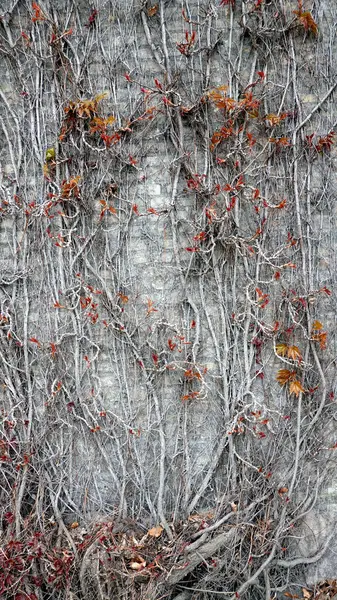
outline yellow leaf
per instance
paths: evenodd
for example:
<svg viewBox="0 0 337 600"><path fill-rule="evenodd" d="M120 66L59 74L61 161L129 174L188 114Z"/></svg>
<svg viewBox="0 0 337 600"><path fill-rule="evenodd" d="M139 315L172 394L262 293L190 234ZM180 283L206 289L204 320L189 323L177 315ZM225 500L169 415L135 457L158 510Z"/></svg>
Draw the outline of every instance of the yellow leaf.
<svg viewBox="0 0 337 600"><path fill-rule="evenodd" d="M164 529L160 526L158 526L153 528L148 531L148 535L149 535L156 538L160 537L161 534L163 530Z"/></svg>
<svg viewBox="0 0 337 600"><path fill-rule="evenodd" d="M46 150L46 154L45 159L47 161L54 160L55 158L55 148L49 148Z"/></svg>
<svg viewBox="0 0 337 600"><path fill-rule="evenodd" d="M281 343L276 345L276 353L281 356L286 356L288 349L288 345L283 343Z"/></svg>
<svg viewBox="0 0 337 600"><path fill-rule="evenodd" d="M109 96L109 92L107 91L105 92L104 92L95 96L94 101L97 103L104 99L108 98Z"/></svg>
<svg viewBox="0 0 337 600"><path fill-rule="evenodd" d="M305 392L305 391L300 381L296 380L294 381L292 381L289 386L289 390L290 394L294 393L298 398L299 394Z"/></svg>
<svg viewBox="0 0 337 600"><path fill-rule="evenodd" d="M302 360L302 356L300 351L298 347L296 346L290 346L287 351L288 357L294 360L298 360L298 361Z"/></svg>
<svg viewBox="0 0 337 600"><path fill-rule="evenodd" d="M316 320L315 320L312 327L314 331L315 330L318 331L322 329L323 329L323 325L320 321Z"/></svg>

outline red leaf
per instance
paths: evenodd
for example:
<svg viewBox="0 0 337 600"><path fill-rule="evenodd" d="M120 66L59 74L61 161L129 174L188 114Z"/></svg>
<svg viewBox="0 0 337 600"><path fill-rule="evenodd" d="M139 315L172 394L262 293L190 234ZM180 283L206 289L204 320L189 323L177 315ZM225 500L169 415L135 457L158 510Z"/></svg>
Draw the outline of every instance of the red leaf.
<svg viewBox="0 0 337 600"><path fill-rule="evenodd" d="M127 73L125 73L124 76L127 81L131 82L131 76Z"/></svg>
<svg viewBox="0 0 337 600"><path fill-rule="evenodd" d="M41 347L41 345L37 338L33 337L32 337L28 339L30 340L29 341L38 345L38 347Z"/></svg>
<svg viewBox="0 0 337 600"><path fill-rule="evenodd" d="M30 43L30 39L28 35L24 32L22 30L21 35L24 38L28 44ZM15 199L16 201L16 198Z"/></svg>
<svg viewBox="0 0 337 600"><path fill-rule="evenodd" d="M257 71L257 75L261 78L259 79L264 79L265 77L265 73L262 71Z"/></svg>
<svg viewBox="0 0 337 600"><path fill-rule="evenodd" d="M133 204L132 209L134 213L138 216L139 216L138 206L137 204Z"/></svg>
<svg viewBox="0 0 337 600"><path fill-rule="evenodd" d="M158 355L154 354L152 354L152 358L156 366L158 363Z"/></svg>
<svg viewBox="0 0 337 600"><path fill-rule="evenodd" d="M172 340L170 339L168 339L168 345L170 350L173 351L174 351L175 347L176 349L177 344L172 342Z"/></svg>
<svg viewBox="0 0 337 600"><path fill-rule="evenodd" d="M329 296L331 296L332 292L325 286L324 287L319 290L319 291L324 293Z"/></svg>
<svg viewBox="0 0 337 600"><path fill-rule="evenodd" d="M95 23L98 12L96 9L93 9L89 17L88 22L88 23L84 26L89 27Z"/></svg>
<svg viewBox="0 0 337 600"><path fill-rule="evenodd" d="M158 89L161 90L163 89L163 87L159 80L156 78L155 77L154 82L155 84Z"/></svg>

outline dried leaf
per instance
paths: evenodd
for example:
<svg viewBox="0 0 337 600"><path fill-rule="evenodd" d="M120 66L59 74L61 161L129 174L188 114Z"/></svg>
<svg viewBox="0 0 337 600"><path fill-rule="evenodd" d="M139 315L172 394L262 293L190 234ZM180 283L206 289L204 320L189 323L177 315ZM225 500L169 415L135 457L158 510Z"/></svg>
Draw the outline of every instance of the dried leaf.
<svg viewBox="0 0 337 600"><path fill-rule="evenodd" d="M310 591L305 588L302 588L302 591L303 597L308 599L311 598L312 594Z"/></svg>
<svg viewBox="0 0 337 600"><path fill-rule="evenodd" d="M153 6L148 8L147 12L149 17L151 17L155 15L158 11L158 3Z"/></svg>
<svg viewBox="0 0 337 600"><path fill-rule="evenodd" d="M77 522L73 522L71 525L71 529L75 529L79 527L79 523Z"/></svg>
<svg viewBox="0 0 337 600"><path fill-rule="evenodd" d="M317 320L315 320L312 327L313 330L318 331L323 329L323 326L321 322Z"/></svg>
<svg viewBox="0 0 337 600"><path fill-rule="evenodd" d="M148 535L149 535L156 538L160 537L163 531L163 528L160 526L158 526L153 528L148 531Z"/></svg>
<svg viewBox="0 0 337 600"><path fill-rule="evenodd" d="M290 380L294 373L294 372L291 371L287 369L280 369L277 374L276 378L280 385L284 385Z"/></svg>
<svg viewBox="0 0 337 600"><path fill-rule="evenodd" d="M288 345L283 343L281 343L276 345L276 353L281 356L286 356L288 349Z"/></svg>
<svg viewBox="0 0 337 600"><path fill-rule="evenodd" d="M286 487L281 487L280 489L279 487L278 494L281 495L288 492L288 488Z"/></svg>
<svg viewBox="0 0 337 600"><path fill-rule="evenodd" d="M312 340L319 342L321 351L322 350L325 350L327 346L327 332L321 332L312 335Z"/></svg>
<svg viewBox="0 0 337 600"><path fill-rule="evenodd" d="M130 563L130 568L133 570L140 570L147 566L145 561L142 562L134 562Z"/></svg>
<svg viewBox="0 0 337 600"><path fill-rule="evenodd" d="M294 381L292 381L289 386L289 391L291 395L293 393L298 397L300 393L304 393L305 391L300 381L296 380Z"/></svg>
<svg viewBox="0 0 337 600"><path fill-rule="evenodd" d="M290 346L287 351L288 357L294 360L298 360L298 361L302 360L302 356L300 351L298 347L296 346Z"/></svg>
<svg viewBox="0 0 337 600"><path fill-rule="evenodd" d="M297 16L299 21L306 31L311 31L314 35L318 35L318 27L310 12L310 11L309 11L296 10L292 12Z"/></svg>

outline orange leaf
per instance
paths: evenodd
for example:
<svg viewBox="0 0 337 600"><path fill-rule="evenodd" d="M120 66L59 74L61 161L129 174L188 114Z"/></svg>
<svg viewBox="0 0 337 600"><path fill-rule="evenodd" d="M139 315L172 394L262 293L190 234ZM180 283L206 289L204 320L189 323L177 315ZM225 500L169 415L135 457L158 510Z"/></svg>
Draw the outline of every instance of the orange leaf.
<svg viewBox="0 0 337 600"><path fill-rule="evenodd" d="M312 336L312 340L319 342L321 351L322 350L325 350L327 346L327 332L320 332L322 333L317 333Z"/></svg>
<svg viewBox="0 0 337 600"><path fill-rule="evenodd" d="M35 23L35 22L45 20L45 17L44 17L41 9L37 3L35 2L32 3L32 8L34 12L34 15L32 19L32 22Z"/></svg>
<svg viewBox="0 0 337 600"><path fill-rule="evenodd" d="M33 337L32 337L28 339L30 340L29 341L38 345L38 347L41 347L41 345L37 338Z"/></svg>
<svg viewBox="0 0 337 600"><path fill-rule="evenodd" d="M294 371L291 371L287 369L280 369L277 374L276 378L280 385L284 385L292 378L295 373Z"/></svg>
<svg viewBox="0 0 337 600"><path fill-rule="evenodd" d="M278 494L281 495L288 492L288 488L286 487L281 487L280 489L279 487Z"/></svg>
<svg viewBox="0 0 337 600"><path fill-rule="evenodd" d="M311 11L306 11L302 12L302 10L297 10L292 12L296 15L297 15L299 21L306 31L311 31L314 35L318 35L318 27L310 12Z"/></svg>
<svg viewBox="0 0 337 600"><path fill-rule="evenodd" d="M148 299L147 304L148 305L147 316L153 312L158 312L158 310L153 307L153 301L150 299Z"/></svg>
<svg viewBox="0 0 337 600"><path fill-rule="evenodd" d="M77 522L73 522L71 525L71 529L75 529L79 527L79 523Z"/></svg>
<svg viewBox="0 0 337 600"><path fill-rule="evenodd" d="M288 348L287 355L288 353L288 358L295 360L301 361L302 360L302 356L300 351L298 347L296 346L291 346Z"/></svg>
<svg viewBox="0 0 337 600"><path fill-rule="evenodd" d="M294 381L292 381L289 386L289 391L291 395L293 393L298 397L300 393L304 393L305 391L300 381L296 380Z"/></svg>
<svg viewBox="0 0 337 600"><path fill-rule="evenodd" d="M321 322L317 320L315 320L313 324L312 329L316 331L324 329L323 328L323 326Z"/></svg>
<svg viewBox="0 0 337 600"><path fill-rule="evenodd" d="M149 530L148 531L148 535L149 535L156 538L160 537L163 531L163 529L159 524L159 526L152 528Z"/></svg>
<svg viewBox="0 0 337 600"><path fill-rule="evenodd" d="M62 305L57 301L56 301L53 306L54 308L58 308L62 309L60 308L64 308L66 307Z"/></svg>
<svg viewBox="0 0 337 600"><path fill-rule="evenodd" d="M153 6L148 8L147 12L149 17L151 17L155 15L158 11L158 3Z"/></svg>
<svg viewBox="0 0 337 600"><path fill-rule="evenodd" d="M124 293L118 292L117 295L121 300L123 304L126 304L127 303L129 299L128 296L123 294Z"/></svg>

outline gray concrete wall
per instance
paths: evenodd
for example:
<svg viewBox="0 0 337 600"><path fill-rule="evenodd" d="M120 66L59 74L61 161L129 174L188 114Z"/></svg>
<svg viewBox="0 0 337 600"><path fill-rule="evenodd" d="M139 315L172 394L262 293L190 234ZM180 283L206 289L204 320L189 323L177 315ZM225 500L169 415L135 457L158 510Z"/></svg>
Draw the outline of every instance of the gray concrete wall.
<svg viewBox="0 0 337 600"><path fill-rule="evenodd" d="M219 520L235 500L242 509L261 497L257 518L253 511L251 521L270 517L275 538L292 526L300 527L301 553L311 557L325 545L326 533L312 537L310 519L318 518L324 530L335 514L334 445L335 342L336 149L307 148L306 136L315 133L313 145L335 127L336 46L334 24L335 2L307 4L319 30L306 30L294 13L296 2L238 3L235 8L196 2L165 2L152 17L150 4L99 1L92 24L88 4L63 2L41 2L42 18L35 21L30 4L9 2L1 8L1 189L0 257L1 263L1 343L4 440L14 435L6 422L13 422L18 448L14 463L32 451L33 474L25 483L9 469L2 503L8 508L15 478L29 506L35 488L47 480L65 521L94 519L107 513L135 519L147 526L186 518L192 512L212 509ZM108 96L97 105L102 118L112 113L122 141L107 148L98 135L91 137L85 112L62 141L59 136L69 102L92 98L105 90ZM217 86L228 85L228 96L239 102L245 89L251 90L261 103L255 118L247 111L234 119L237 134L210 152L210 138L225 122L225 116L206 95ZM333 540L323 561L305 567L308 584L337 574ZM307 392L298 398L276 382L279 368L294 370ZM235 185L241 172L245 183L237 193L236 207L229 211L230 193L217 194L215 186ZM300 347L302 361L276 355L275 347L279 342ZM328 337L325 351L311 338L313 321L319 320ZM62 197L62 181L81 176L78 196ZM180 53L176 45L185 41L185 30L198 34L189 58ZM49 176L43 177L46 148L55 148L55 161L48 162ZM278 127L271 127L265 115L289 113ZM195 174L206 175L196 192L186 182ZM290 146L277 148L268 138L288 137ZM262 308L255 288L269 295L269 304ZM102 200L115 209L101 218ZM207 235L204 244L192 239L203 230ZM289 542L288 559L276 559L291 562L296 551ZM250 148L246 132L252 133L257 142ZM144 111L153 105L154 120ZM274 208L286 197L285 209ZM200 245L196 253L185 250ZM252 198L257 187L261 197Z"/></svg>

